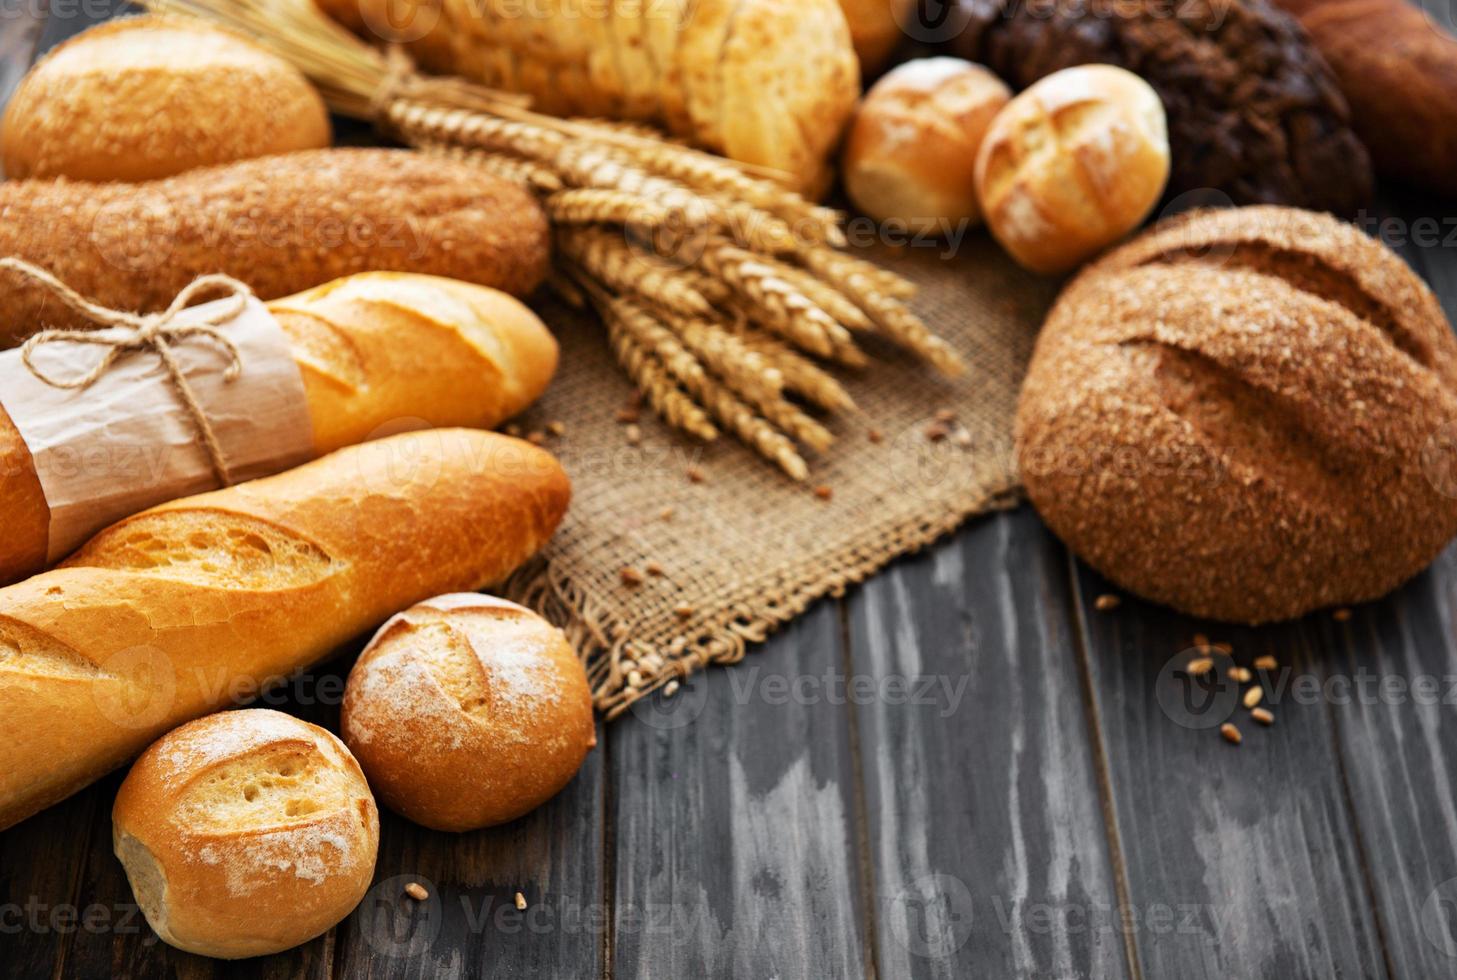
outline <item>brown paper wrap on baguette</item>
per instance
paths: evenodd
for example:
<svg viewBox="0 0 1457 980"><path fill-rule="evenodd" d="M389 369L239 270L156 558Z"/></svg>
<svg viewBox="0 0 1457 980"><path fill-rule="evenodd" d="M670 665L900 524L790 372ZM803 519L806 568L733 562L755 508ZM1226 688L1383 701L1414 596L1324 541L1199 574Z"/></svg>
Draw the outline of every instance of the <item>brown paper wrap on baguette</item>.
<svg viewBox="0 0 1457 980"><path fill-rule="evenodd" d="M547 542L565 512L570 492L566 476L551 455L522 441L474 430L443 429L392 437L344 450L285 474L163 505L111 526L59 568L0 591L0 799L0 830L63 798L138 753L162 733L315 662L399 610L440 593L475 590L506 575Z"/></svg>
<svg viewBox="0 0 1457 980"><path fill-rule="evenodd" d="M554 373L558 354L556 342L543 323L522 303L496 290L436 277L391 273L363 273L269 303L269 308L288 338L303 379L313 431L314 453L320 455L379 436L390 427L459 426L490 428L521 412L542 394ZM0 585L15 581L41 570L47 554L49 513L30 454L11 420L0 406L0 513L5 513L7 534L0 538Z"/></svg>
<svg viewBox="0 0 1457 980"><path fill-rule="evenodd" d="M545 214L528 191L466 163L394 149L326 149L300 152L207 168L141 184L88 184L63 180L0 182L0 255L18 257L47 269L77 292L106 307L145 312L161 310L197 276L221 272L247 283L258 297L268 301L362 271L395 271L440 275L527 295L544 279L550 259ZM48 292L0 274L0 344L12 344L43 327L77 325Z"/></svg>
<svg viewBox="0 0 1457 980"><path fill-rule="evenodd" d="M464 76L492 87L527 94L540 112L652 122L729 158L779 169L795 177L800 187L821 190L828 186L828 160L859 97L859 69L848 26L836 0L646 0L587 3L571 0L427 0L402 17L392 0L317 0L322 10L371 41L396 38L407 41L411 55L430 71Z"/></svg>

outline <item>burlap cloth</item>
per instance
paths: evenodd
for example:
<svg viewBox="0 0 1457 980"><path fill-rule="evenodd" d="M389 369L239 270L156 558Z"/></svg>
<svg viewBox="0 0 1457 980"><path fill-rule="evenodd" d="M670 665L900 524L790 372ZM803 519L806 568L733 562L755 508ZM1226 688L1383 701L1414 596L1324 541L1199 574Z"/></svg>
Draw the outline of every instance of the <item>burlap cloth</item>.
<svg viewBox="0 0 1457 980"><path fill-rule="evenodd" d="M811 459L811 481L801 486L727 434L709 446L674 432L643 407L640 444L632 445L617 413L632 402L633 388L612 359L597 319L548 300L539 309L562 343L562 367L546 397L520 422L525 430L545 431L559 421L563 434L546 439L573 479L573 501L566 521L545 553L511 579L503 591L561 625L585 660L597 707L611 719L648 692L710 664L730 663L821 596L840 593L900 555L917 550L972 516L1015 501L1017 487L1011 437L1016 396L1036 331L1055 290L1052 284L1019 271L983 233L971 235L952 259L934 247L875 247L864 254L921 285L914 308L963 355L970 369L952 382L891 347L866 339L874 365L861 373L836 372L855 398L861 415L830 420L838 441L827 455ZM955 414L950 436L933 442L926 431L944 410ZM643 573L641 585L624 581L624 567ZM692 466L702 473L702 483L689 480Z"/></svg>

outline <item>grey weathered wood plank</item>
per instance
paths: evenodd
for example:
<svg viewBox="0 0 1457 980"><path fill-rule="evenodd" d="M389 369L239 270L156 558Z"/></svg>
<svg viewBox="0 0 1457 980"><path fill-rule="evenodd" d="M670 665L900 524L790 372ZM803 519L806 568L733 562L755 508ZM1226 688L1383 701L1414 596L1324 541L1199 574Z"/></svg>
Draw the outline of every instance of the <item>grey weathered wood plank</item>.
<svg viewBox="0 0 1457 980"><path fill-rule="evenodd" d="M1326 670L1313 622L1303 621L1254 630L1200 622L1130 598L1115 612L1092 612L1093 597L1114 590L1080 563L1074 569L1086 639L1086 652L1121 849L1126 865L1130 907L1140 925L1130 932L1145 977L1384 977L1381 932L1370 908L1370 895L1338 760L1331 720L1323 705L1293 705L1294 694L1269 685L1275 726L1257 726L1238 702L1237 684L1221 674L1214 696L1205 698L1178 669L1192 657L1196 634L1232 644L1236 661L1247 666L1259 655L1274 654L1283 666L1320 684ZM1245 736L1238 748L1220 738L1218 724L1232 720Z"/></svg>
<svg viewBox="0 0 1457 980"><path fill-rule="evenodd" d="M605 758L600 742L574 780L554 800L511 824L478 832L451 834L425 830L389 813L382 814L382 841L375 883L360 907L335 930L335 975L345 977L437 978L594 977L602 975L603 950L609 899L604 894L603 863ZM403 886L412 880L425 884L432 898L419 904L403 895ZM518 911L513 901L518 890L528 899L527 911Z"/></svg>
<svg viewBox="0 0 1457 980"><path fill-rule="evenodd" d="M614 810L610 861L614 861L613 975L644 980L692 977L859 977L871 975L872 957L866 950L860 887L849 713L831 688L844 671L836 605L824 601L741 664L693 677L673 698L651 697L615 723L610 735Z"/></svg>
<svg viewBox="0 0 1457 980"><path fill-rule="evenodd" d="M1101 809L1065 580L1056 573L1062 552L1026 510L982 520L925 554L897 563L849 597L854 672L883 684L898 679L935 679L938 686L910 703L891 687L856 708L863 756L880 964L884 977L1115 977L1127 975L1116 886Z"/></svg>

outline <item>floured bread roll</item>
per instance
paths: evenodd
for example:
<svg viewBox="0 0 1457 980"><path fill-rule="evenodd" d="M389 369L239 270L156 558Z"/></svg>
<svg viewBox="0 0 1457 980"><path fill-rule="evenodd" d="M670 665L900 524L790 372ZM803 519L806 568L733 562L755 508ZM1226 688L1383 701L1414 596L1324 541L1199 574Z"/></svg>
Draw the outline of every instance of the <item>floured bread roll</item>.
<svg viewBox="0 0 1457 980"><path fill-rule="evenodd" d="M584 669L559 630L522 606L480 594L453 594L420 603L386 623L363 652L348 679L340 729L386 806L418 823L437 830L464 831L499 824L525 814L558 793L572 778L596 740L590 693Z"/></svg>
<svg viewBox="0 0 1457 980"><path fill-rule="evenodd" d="M362 771L342 743L326 730L273 710L226 711L184 725L154 743L137 761L119 791L113 810L113 845L149 924L170 945L202 955L232 959L263 955L294 947L326 931L356 908L371 882L378 849L378 813Z"/></svg>

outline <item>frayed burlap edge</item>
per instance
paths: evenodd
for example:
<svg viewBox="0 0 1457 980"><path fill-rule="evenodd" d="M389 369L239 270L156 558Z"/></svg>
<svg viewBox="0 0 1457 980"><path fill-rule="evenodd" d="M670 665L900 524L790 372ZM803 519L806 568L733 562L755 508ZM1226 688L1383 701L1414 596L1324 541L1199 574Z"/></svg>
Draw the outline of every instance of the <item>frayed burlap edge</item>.
<svg viewBox="0 0 1457 980"><path fill-rule="evenodd" d="M665 649L651 648L631 635L627 621L596 600L552 563L549 550L516 572L501 588L505 596L538 611L561 629L585 665L595 707L610 722L648 694L710 666L737 663L745 657L751 644L763 643L772 632L805 612L812 603L826 596L842 596L848 587L862 582L900 556L918 551L955 530L972 517L1014 507L1021 499L1018 481L1012 477L1002 485L971 496L933 519L915 521L891 529L870 540L824 557L820 574L798 580L791 588L774 591L764 583L764 601L734 604L676 635Z"/></svg>

